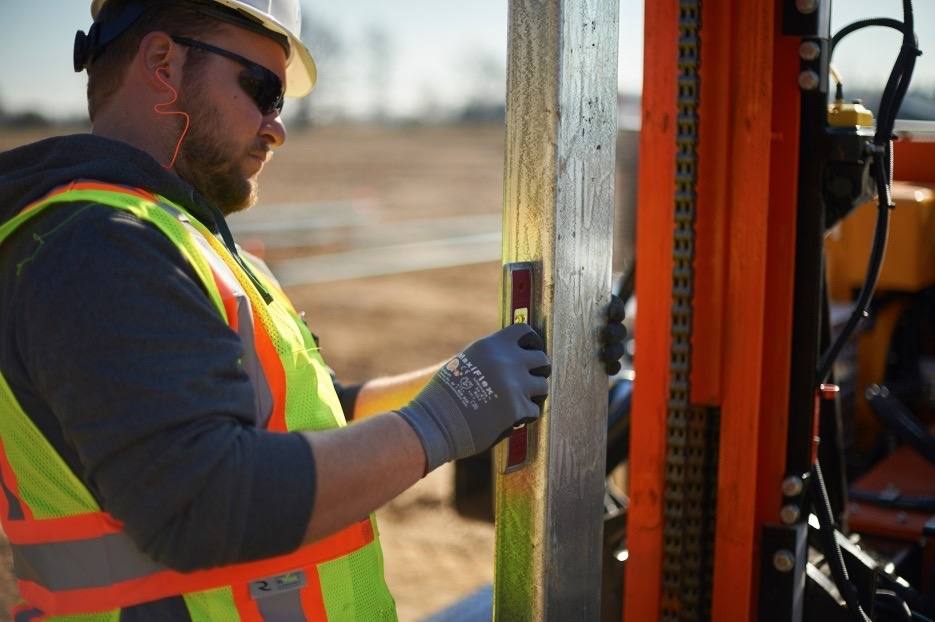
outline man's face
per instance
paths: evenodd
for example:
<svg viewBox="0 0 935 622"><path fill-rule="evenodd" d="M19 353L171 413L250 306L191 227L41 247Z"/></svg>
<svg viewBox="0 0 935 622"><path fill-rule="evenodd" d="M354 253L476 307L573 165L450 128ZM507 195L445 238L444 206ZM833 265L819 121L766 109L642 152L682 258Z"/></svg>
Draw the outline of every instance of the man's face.
<svg viewBox="0 0 935 622"><path fill-rule="evenodd" d="M188 49L188 54L205 55L192 72L186 71L179 94L178 108L190 115L190 129L181 146L175 169L180 176L191 184L226 215L250 207L256 202L259 172L272 154L271 150L285 142L285 131L280 119L274 114L264 116L253 101L239 86L239 76L244 67L235 61L206 51ZM284 80L286 56L284 50L271 39L234 27L225 27L222 31L203 37L204 42L238 54L272 71Z"/></svg>

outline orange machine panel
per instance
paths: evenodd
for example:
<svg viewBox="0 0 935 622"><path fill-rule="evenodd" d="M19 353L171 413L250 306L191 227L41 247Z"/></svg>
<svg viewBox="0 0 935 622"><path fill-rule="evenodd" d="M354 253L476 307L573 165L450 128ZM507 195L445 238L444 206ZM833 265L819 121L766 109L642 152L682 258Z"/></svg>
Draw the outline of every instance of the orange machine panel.
<svg viewBox="0 0 935 622"><path fill-rule="evenodd" d="M914 183L894 182L892 195L897 207L891 213L888 243L880 279L877 286L878 290L913 292L935 284L935 185L921 185ZM828 236L826 243L832 297L845 301L850 300L852 291L861 287L866 276L867 262L873 236L877 210L876 203L872 202L859 207L845 219Z"/></svg>
<svg viewBox="0 0 935 622"><path fill-rule="evenodd" d="M868 473L855 482L853 489L866 492L899 494L911 497L932 495L933 488L932 483L935 479L935 467L911 448L902 446L878 464ZM877 535L910 542L918 541L922 537L924 524L933 517L929 513L913 511L901 511L883 508L868 502L851 502L848 507L849 513L849 527L859 533Z"/></svg>
<svg viewBox="0 0 935 622"><path fill-rule="evenodd" d="M920 183L935 183L935 141L927 141L899 140L894 145L894 179Z"/></svg>

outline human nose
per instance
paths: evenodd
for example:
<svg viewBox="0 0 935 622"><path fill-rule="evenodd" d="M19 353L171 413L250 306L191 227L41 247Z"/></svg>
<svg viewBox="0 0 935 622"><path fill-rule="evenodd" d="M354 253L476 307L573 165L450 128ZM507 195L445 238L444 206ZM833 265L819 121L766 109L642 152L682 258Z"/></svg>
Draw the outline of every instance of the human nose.
<svg viewBox="0 0 935 622"><path fill-rule="evenodd" d="M272 146L277 147L282 146L286 140L287 136L287 132L281 117L277 112L275 115L267 115L264 119L263 125L261 126L260 133Z"/></svg>

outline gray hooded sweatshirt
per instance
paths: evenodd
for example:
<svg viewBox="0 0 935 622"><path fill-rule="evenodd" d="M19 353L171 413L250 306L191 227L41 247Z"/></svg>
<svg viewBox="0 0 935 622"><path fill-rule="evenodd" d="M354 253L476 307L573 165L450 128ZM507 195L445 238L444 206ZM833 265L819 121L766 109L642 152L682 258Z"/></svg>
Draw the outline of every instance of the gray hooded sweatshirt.
<svg viewBox="0 0 935 622"><path fill-rule="evenodd" d="M126 532L144 553L174 569L187 571L284 554L298 548L311 516L315 489L315 464L309 445L297 434L271 433L255 427L252 386L238 362L243 348L238 337L218 315L187 261L161 232L128 214L90 202L58 205L27 224L0 247L0 370L23 409L105 510L124 523ZM89 135L74 135L43 141L0 154L0 224L10 219L26 205L69 181L85 179L143 188L182 204L213 231L226 227L218 211L182 179L169 172L147 154L127 144ZM174 598L126 609L122 620L188 620L181 598Z"/></svg>

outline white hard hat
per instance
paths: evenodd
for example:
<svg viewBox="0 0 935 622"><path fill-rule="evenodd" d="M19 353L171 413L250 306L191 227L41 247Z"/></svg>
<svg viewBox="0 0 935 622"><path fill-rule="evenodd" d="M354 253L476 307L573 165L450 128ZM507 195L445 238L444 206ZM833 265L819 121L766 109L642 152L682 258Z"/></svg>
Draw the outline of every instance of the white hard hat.
<svg viewBox="0 0 935 622"><path fill-rule="evenodd" d="M317 79L317 71L315 63L310 53L300 38L301 30L300 0L209 0L214 3L242 13L261 25L265 29L286 37L289 44L289 52L286 69L286 81L285 95L291 97L302 97L310 92ZM91 0L91 16L96 20L99 13L108 0Z"/></svg>

